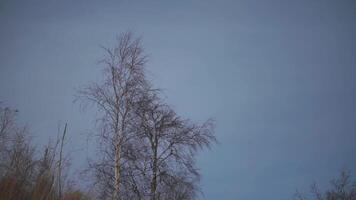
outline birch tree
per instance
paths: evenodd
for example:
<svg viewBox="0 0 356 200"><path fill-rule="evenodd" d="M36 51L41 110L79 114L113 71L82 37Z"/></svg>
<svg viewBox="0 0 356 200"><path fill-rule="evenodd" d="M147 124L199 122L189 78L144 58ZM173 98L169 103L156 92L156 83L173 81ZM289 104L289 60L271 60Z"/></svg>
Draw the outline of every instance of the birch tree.
<svg viewBox="0 0 356 200"><path fill-rule="evenodd" d="M213 121L209 120L201 124L194 123L177 115L171 107L162 100L160 91L152 86L145 76L145 66L146 60L140 40L132 38L131 33L125 33L119 37L117 47L111 48L105 48L106 56L102 62L104 66L104 80L100 83L94 83L80 90L78 98L97 107L101 116L98 120L100 129L99 160L90 163L89 171L93 172L99 199L110 199L115 200L120 199L157 200L161 199L184 200L194 199L198 191L198 184L200 175L195 162L196 155L199 150L209 146L216 141L214 136Z"/></svg>
<svg viewBox="0 0 356 200"><path fill-rule="evenodd" d="M149 183L150 187L149 194L149 199L153 200L162 199L194 199L198 189L197 185L200 175L196 166L195 161L196 154L198 150L209 146L216 141L213 131L214 124L211 119L202 124L196 124L179 116L155 94L150 91L151 95L147 95L138 103L136 112L140 120L138 133L138 137L142 140L140 144L144 144L144 149L149 149L146 153L146 157L149 161L149 171L145 173L149 176Z"/></svg>
<svg viewBox="0 0 356 200"><path fill-rule="evenodd" d="M99 109L102 118L98 119L101 129L100 137L102 146L100 150L103 154L103 160L96 165L97 172L104 176L113 173L109 183L101 183L106 185L108 189L112 190L111 194L107 194L114 200L118 199L121 190L123 161L122 155L123 147L130 138L131 122L133 118L133 106L141 93L146 88L148 84L145 77L144 69L146 61L140 39L133 39L132 33L124 33L118 39L118 45L113 48L104 48L106 56L102 61L104 68L104 81L100 83L94 83L86 87L79 91L79 98L92 103ZM100 183L100 178L97 179Z"/></svg>

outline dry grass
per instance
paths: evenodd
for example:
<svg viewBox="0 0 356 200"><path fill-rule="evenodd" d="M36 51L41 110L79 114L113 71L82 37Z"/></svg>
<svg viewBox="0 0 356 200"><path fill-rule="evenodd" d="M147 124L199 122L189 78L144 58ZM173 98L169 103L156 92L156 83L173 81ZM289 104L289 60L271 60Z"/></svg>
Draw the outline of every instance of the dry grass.
<svg viewBox="0 0 356 200"><path fill-rule="evenodd" d="M49 175L45 175L40 177L39 177L33 185L27 185L16 179L16 177L9 177L3 178L0 182L0 200L86 200L90 200L89 196L78 190L72 191L65 191L61 199L59 199L57 192L54 188L53 180L53 176Z"/></svg>

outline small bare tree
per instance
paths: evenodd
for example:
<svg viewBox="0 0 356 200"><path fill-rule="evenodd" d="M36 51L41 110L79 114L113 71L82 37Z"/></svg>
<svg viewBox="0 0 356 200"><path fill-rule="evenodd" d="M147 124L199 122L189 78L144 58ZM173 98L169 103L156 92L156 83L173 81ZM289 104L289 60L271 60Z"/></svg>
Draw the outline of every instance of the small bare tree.
<svg viewBox="0 0 356 200"><path fill-rule="evenodd" d="M70 191L65 183L68 178L69 157L65 153L65 143L67 132L67 124L65 124L63 132L59 127L57 137L55 141L50 140L48 144L44 148L42 152L36 151L38 149L32 143L32 135L26 126L19 125L16 121L17 110L7 107L3 107L0 103L0 142L1 146L0 151L0 199L17 200L17 199L30 200L62 200L69 197Z"/></svg>
<svg viewBox="0 0 356 200"><path fill-rule="evenodd" d="M13 190L10 190L6 193L1 193L0 199L4 197L7 198L23 198L31 188L32 185L35 179L36 168L35 155L35 147L31 143L31 139L26 127L21 127L16 124L15 121L17 110L6 107L2 107L0 104L0 178L1 186L0 190L6 190L6 188L19 189L24 192L17 192Z"/></svg>
<svg viewBox="0 0 356 200"><path fill-rule="evenodd" d="M145 78L144 68L146 61L146 57L143 53L143 49L139 39L133 39L131 33L125 33L118 38L118 46L113 48L103 48L106 52L106 57L102 62L104 65L104 81L99 84L95 83L90 85L79 91L78 98L87 100L95 105L100 111L103 116L99 119L101 130L100 136L102 143L101 150L103 154L107 156L96 166L101 166L100 173L104 174L113 172L112 184L107 185L107 189L112 189L111 198L115 200L119 198L121 179L122 159L122 150L124 143L128 141L130 137L130 123L133 117L133 107L134 103L139 97L143 89L144 91L148 84Z"/></svg>
<svg viewBox="0 0 356 200"><path fill-rule="evenodd" d="M312 196L313 196L315 200L356 200L356 182L352 183L351 180L350 172L345 170L344 170L340 172L340 177L337 179L332 180L331 183L333 187L329 189L325 191L327 192L323 193L318 188L316 183L312 184L311 189ZM295 195L295 199L300 200L307 200L308 198L304 195L297 191Z"/></svg>
<svg viewBox="0 0 356 200"><path fill-rule="evenodd" d="M0 101L0 159L0 172L1 170L1 161L4 161L5 158L10 145L12 135L14 135L14 133L18 131L14 121L17 110L14 110L8 107L3 107Z"/></svg>

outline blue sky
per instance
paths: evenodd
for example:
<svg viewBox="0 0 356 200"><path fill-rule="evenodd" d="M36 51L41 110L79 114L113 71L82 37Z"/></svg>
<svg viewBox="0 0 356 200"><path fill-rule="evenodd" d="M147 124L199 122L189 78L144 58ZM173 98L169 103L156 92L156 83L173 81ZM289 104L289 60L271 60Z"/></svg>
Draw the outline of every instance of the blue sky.
<svg viewBox="0 0 356 200"><path fill-rule="evenodd" d="M78 104L73 103L76 88L93 81L99 80L101 69L98 62L104 54L100 46L114 46L116 34L129 30L142 37L145 48L150 60L148 64L149 75L156 87L163 88L168 102L181 115L199 122L211 117L217 121L216 135L220 143L211 150L200 153L198 159L203 177L201 184L207 200L222 199L230 200L291 199L296 189L308 192L309 185L314 181L320 182L322 187L327 186L330 179L336 176L341 169L347 168L356 174L356 2L352 0L335 1L331 0L272 1L201 1L197 0L167 1L58 1L50 0L36 1L0 0L0 100L7 104L20 110L19 119L23 124L28 124L38 143L43 143L56 136L58 123L68 122L73 161L77 167L85 163L85 157L91 150L86 150L85 133L93 128L94 115L90 112L81 112Z"/></svg>

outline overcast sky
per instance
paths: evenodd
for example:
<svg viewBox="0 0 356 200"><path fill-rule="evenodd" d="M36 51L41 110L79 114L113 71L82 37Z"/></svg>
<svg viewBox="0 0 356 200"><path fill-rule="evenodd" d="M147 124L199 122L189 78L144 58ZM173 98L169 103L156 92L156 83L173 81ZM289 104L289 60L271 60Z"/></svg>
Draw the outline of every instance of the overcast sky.
<svg viewBox="0 0 356 200"><path fill-rule="evenodd" d="M51 137L56 137L58 123L68 122L71 148L75 150L73 162L82 164L87 154L84 133L93 128L94 116L89 112L81 112L78 104L73 103L76 87L100 79L101 68L98 62L104 54L100 46L115 46L115 36L128 30L143 38L144 47L150 58L148 65L149 75L156 87L163 88L167 97L167 102L175 108L180 115L200 122L211 117L217 121L216 135L220 143L211 150L199 154L199 165L203 176L201 184L206 200L256 200L267 199L280 200L291 199L296 189L309 192L308 186L314 181L320 182L323 187L345 167L356 174L356 0L335 0L257 1L253 0L239 1L200 1L196 0L164 1L63 1L46 0L40 1L0 0L0 101L19 110L19 122L28 124L37 142L44 143Z"/></svg>

